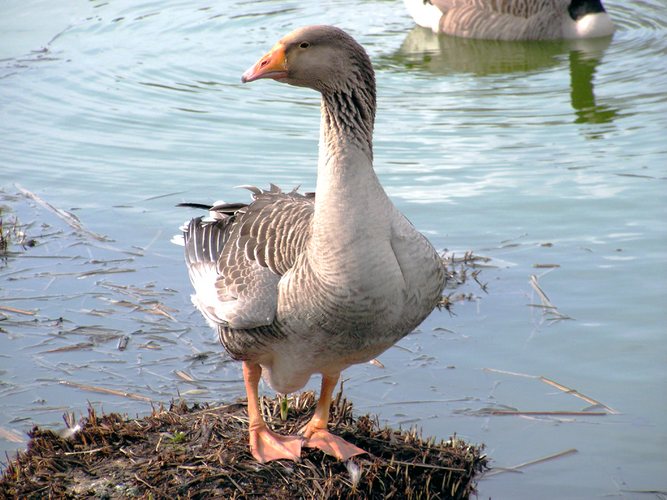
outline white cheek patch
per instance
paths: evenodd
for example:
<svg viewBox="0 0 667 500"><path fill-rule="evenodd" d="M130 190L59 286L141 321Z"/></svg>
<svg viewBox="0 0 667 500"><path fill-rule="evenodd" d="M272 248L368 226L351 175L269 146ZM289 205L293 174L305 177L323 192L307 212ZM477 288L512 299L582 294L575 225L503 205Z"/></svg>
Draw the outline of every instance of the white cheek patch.
<svg viewBox="0 0 667 500"><path fill-rule="evenodd" d="M564 20L563 31L563 38L568 39L598 38L612 35L615 31L615 27L609 15L605 12L588 14L575 22L569 16Z"/></svg>

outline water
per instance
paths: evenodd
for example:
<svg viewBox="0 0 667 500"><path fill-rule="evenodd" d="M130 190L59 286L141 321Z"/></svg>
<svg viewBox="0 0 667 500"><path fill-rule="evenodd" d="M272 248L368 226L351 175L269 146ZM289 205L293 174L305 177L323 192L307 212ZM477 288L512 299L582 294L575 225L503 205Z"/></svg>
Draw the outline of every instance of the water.
<svg viewBox="0 0 667 500"><path fill-rule="evenodd" d="M391 425L420 425L426 434L445 438L454 432L471 441L485 443L495 466L510 466L574 448L579 452L523 469L523 474L503 473L481 481L480 498L543 498L652 497L636 491L667 491L666 413L667 177L667 4L663 1L605 2L619 29L610 42L505 44L439 38L414 27L399 1L251 2L43 2L4 2L0 19L0 186L9 200L21 186L59 208L74 212L88 230L110 237L111 243L75 235L56 215L21 196L7 203L33 222L32 234L61 231L0 269L0 305L34 311L34 318L4 311L0 325L0 427L20 434L36 423L57 427L65 410L84 414L87 404L132 415L149 412L150 403L84 391L58 382L86 384L139 394L163 403L180 395L191 401L225 401L243 394L239 364L227 360L188 300L189 288L180 251L168 239L191 213L174 207L177 202L248 199L235 185L252 184L314 189L318 118L317 94L267 81L242 86L239 75L285 33L298 25L325 22L343 26L364 44L378 69L379 107L375 140L376 170L396 204L439 248L462 253L468 249L493 259L478 278L489 285L487 294L471 281L462 288L476 299L455 304L454 315L435 311L419 329L381 357L386 369L362 365L347 370L345 390L360 412L373 411ZM545 376L610 406L619 415L542 417L488 416L484 407L580 411L589 404L533 378L499 372ZM566 320L549 322L529 281L532 274ZM126 351L117 350L118 338L131 337ZM0 439L2 451L22 445ZM195 384L178 376L179 369L195 377ZM57 351L80 343L76 351Z"/></svg>

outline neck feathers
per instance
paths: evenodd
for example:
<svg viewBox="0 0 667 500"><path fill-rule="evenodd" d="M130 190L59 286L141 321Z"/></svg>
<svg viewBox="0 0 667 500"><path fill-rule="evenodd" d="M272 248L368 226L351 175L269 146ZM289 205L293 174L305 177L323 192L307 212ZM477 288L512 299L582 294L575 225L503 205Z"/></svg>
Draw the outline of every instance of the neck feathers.
<svg viewBox="0 0 667 500"><path fill-rule="evenodd" d="M365 153L371 162L373 158L372 142L376 104L375 80L372 69L368 60L368 68L361 66L347 84L338 88L322 92L322 102L321 106L323 139L325 147L330 150L351 147L356 147ZM336 151L341 154L345 151Z"/></svg>

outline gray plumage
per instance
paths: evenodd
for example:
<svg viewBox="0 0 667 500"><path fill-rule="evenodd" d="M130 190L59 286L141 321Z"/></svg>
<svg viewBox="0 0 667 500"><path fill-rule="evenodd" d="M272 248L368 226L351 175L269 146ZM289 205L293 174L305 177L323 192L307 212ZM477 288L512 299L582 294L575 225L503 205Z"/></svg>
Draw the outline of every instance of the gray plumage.
<svg viewBox="0 0 667 500"><path fill-rule="evenodd" d="M271 77L286 83L313 88L322 94L320 144L316 196L281 191L273 185L267 192L254 188L251 204L220 205L211 209L210 219L194 218L184 230L186 263L195 292L193 302L219 334L222 343L234 358L260 364L266 379L276 391L286 393L301 389L313 373L336 374L350 365L371 360L415 328L435 308L444 286L445 274L436 250L391 203L372 170L372 138L376 105L374 74L370 60L361 46L340 29L328 26L315 26L297 30L280 41L289 69L272 70ZM244 81L258 78L244 75Z"/></svg>
<svg viewBox="0 0 667 500"><path fill-rule="evenodd" d="M600 0L405 0L406 7L418 25L431 28L434 32L469 38L504 40L538 40L592 38L612 35L614 27Z"/></svg>

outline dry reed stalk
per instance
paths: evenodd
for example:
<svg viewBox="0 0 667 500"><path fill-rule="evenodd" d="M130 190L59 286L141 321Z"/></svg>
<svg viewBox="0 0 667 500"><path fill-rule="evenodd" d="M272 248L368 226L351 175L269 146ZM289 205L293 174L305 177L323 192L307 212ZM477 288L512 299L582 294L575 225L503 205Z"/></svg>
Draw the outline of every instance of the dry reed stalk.
<svg viewBox="0 0 667 500"><path fill-rule="evenodd" d="M131 399L149 402L154 401L149 397L134 393L94 386L63 380L60 380L59 384L80 389L86 391L114 395Z"/></svg>
<svg viewBox="0 0 667 500"><path fill-rule="evenodd" d="M583 400L593 406L605 409L607 414L619 414L620 412L605 404L576 390L543 376L522 373L490 368L484 368L484 371L526 378L535 379L554 387L563 392ZM582 412L561 412L561 414L566 414L570 413L574 414L593 415L599 414L604 412L580 411ZM513 414L507 412L503 413L499 413L503 410L498 410L499 414ZM532 412L518 412L521 413L529 414ZM539 413L546 414L546 412L537 412Z"/></svg>
<svg viewBox="0 0 667 500"><path fill-rule="evenodd" d="M578 452L576 448L572 448L533 460L521 463L510 467L494 468L485 473L484 472L484 477L489 477L506 472L520 472L520 469L533 465L560 458Z"/></svg>
<svg viewBox="0 0 667 500"><path fill-rule="evenodd" d="M33 316L37 313L36 312L17 308L10 306L0 306L0 310L8 312L12 312L18 314Z"/></svg>

